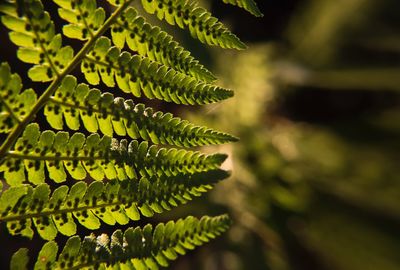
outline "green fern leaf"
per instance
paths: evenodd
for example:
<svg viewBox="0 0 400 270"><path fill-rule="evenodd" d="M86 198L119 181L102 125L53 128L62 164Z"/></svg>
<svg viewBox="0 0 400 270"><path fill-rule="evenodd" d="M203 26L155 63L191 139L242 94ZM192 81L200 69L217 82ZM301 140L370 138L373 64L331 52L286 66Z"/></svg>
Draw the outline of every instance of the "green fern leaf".
<svg viewBox="0 0 400 270"><path fill-rule="evenodd" d="M149 218L156 213L161 213L172 208L185 203L194 197L208 191L219 181L229 176L227 172L220 170L210 170L210 171L191 174L179 174L171 176L163 175L144 177L139 181L126 180L121 182L116 180L108 182L105 186L102 182L93 182L87 187L86 183L79 182L72 186L69 192L67 186L62 186L55 190L49 200L50 190L48 184L41 184L34 188L28 185L13 187L5 191L0 198L0 222L6 222L10 233L14 235L33 236L32 221L41 237L47 240L55 239L58 231L67 236L75 235L77 226L74 219L87 228L92 230L100 228L100 220L110 225L119 224L126 224L131 220L140 220L140 214Z"/></svg>
<svg viewBox="0 0 400 270"><path fill-rule="evenodd" d="M139 144L136 140L129 143L125 140L118 141L106 136L102 138L97 134L92 134L86 138L82 133L75 133L70 138L67 132L61 132L45 131L41 133L37 124L29 124L22 136L17 142L14 150L9 153L0 165L0 172L3 171L5 180L13 186L23 183L27 179L35 185L45 182L45 166L47 169L49 178L57 182L62 182L66 180L66 169L72 178L83 181L87 176L87 172L94 180L113 179L136 179L140 176L149 177L160 174L175 175L179 173L194 173L219 168L227 155L217 154L207 156L198 152L173 149L159 148L155 146L148 147L147 140Z"/></svg>
<svg viewBox="0 0 400 270"><path fill-rule="evenodd" d="M170 261L175 260L178 256L186 253L186 250L190 250L205 243L226 231L231 223L229 219L226 215L214 217L203 217L200 220L191 216L164 224L160 222L154 229L150 224L143 227L129 228L124 232L117 230L112 234L111 239L105 234L95 237L93 234L86 237L82 240L77 236L70 237L55 261L54 259L57 255L57 244L51 241L45 244L40 253L36 265L44 258L40 254L47 254L46 261L49 268L62 269L75 269L86 268L105 269L109 267L113 269L158 269L159 266L163 267L167 267Z"/></svg>
<svg viewBox="0 0 400 270"><path fill-rule="evenodd" d="M67 67L73 57L73 49L69 46L62 47L62 39L60 34L55 34L55 30L54 23L52 22L48 13L44 11L42 3L36 0L23 1L24 5L24 16L20 18L17 13L16 8L12 9L1 6L0 11L7 14L1 18L3 24L12 31L10 33L10 38L13 43L20 47L17 53L18 58L24 62L34 64L28 73L29 77L34 81L50 81Z"/></svg>
<svg viewBox="0 0 400 270"><path fill-rule="evenodd" d="M97 8L96 0L52 0L61 7L58 11L61 18L69 22L70 24L64 26L63 31L64 35L70 38L78 39L82 40L86 40L94 36L96 32L103 24L105 20L105 12L103 8Z"/></svg>
<svg viewBox="0 0 400 270"><path fill-rule="evenodd" d="M124 136L127 134L134 139L140 138L151 141L157 144L169 144L189 147L223 143L236 140L233 136L202 127L197 127L186 121L174 117L170 114L164 114L161 112L155 112L150 108L145 108L143 104L134 104L132 100L125 100L121 98L114 98L113 94L107 93L102 94L98 89L89 89L87 85L83 84L78 85L75 77L67 75L45 108L45 115L51 126L56 129L62 130L64 125L63 117L68 127L77 131L80 127L79 117L86 128L89 132L96 132L100 131L107 136L113 136L114 131L118 136Z"/></svg>
<svg viewBox="0 0 400 270"><path fill-rule="evenodd" d="M25 117L29 112L31 107L36 101L36 96L35 92L31 89L26 90L22 92L21 91L22 86L21 79L17 74L12 74L9 65L6 63L1 63L0 66L0 133L7 133Z"/></svg>
<svg viewBox="0 0 400 270"><path fill-rule="evenodd" d="M259 9L255 1L253 0L221 0L225 3L241 7L242 8L243 8L252 14L257 17L262 17L263 15Z"/></svg>
<svg viewBox="0 0 400 270"><path fill-rule="evenodd" d="M142 4L144 8L148 13L156 15L161 21L163 19L172 25L177 25L181 28L188 28L192 37L199 39L203 43L219 46L225 48L245 49L246 45L243 43L209 12L203 8L198 7L197 3L191 1L183 0L170 1L166 0L141 0Z"/></svg>
<svg viewBox="0 0 400 270"><path fill-rule="evenodd" d="M206 69L185 50L169 35L158 27L155 27L148 24L142 16L138 16L137 11L133 8L128 8L111 28L112 40L115 45L121 49L124 47L125 41L130 49L137 52L141 55L146 56L153 61L157 61L178 71L194 77L199 80L210 82L216 79L212 73Z"/></svg>
<svg viewBox="0 0 400 270"><path fill-rule="evenodd" d="M37 270L51 269L51 265L55 262L57 255L58 250L58 246L55 242L51 241L50 241L43 245L43 246L40 252L39 251L38 259L35 264L34 269Z"/></svg>
<svg viewBox="0 0 400 270"><path fill-rule="evenodd" d="M22 205L23 203L27 204L23 200L24 195L28 194L29 189L25 186L19 186L17 187L11 187L4 192L2 194L0 198L0 204L1 212L7 212L11 211L14 206L18 203ZM27 237L32 238L33 234L33 230L31 228L31 220L27 220L26 222L22 222L14 223L7 224L8 229L11 234L19 234Z"/></svg>
<svg viewBox="0 0 400 270"><path fill-rule="evenodd" d="M28 261L29 263L28 249L26 248L22 248L13 254L13 255L11 259L10 268L10 270L18 270L27 269Z"/></svg>
<svg viewBox="0 0 400 270"><path fill-rule="evenodd" d="M105 37L101 37L97 41L93 49L82 62L81 69L84 74L86 79L90 84L97 85L102 80L109 87L114 87L116 81L119 88L125 92L131 92L135 97L140 97L142 92L150 99L158 99L179 104L207 104L217 102L233 96L232 91L198 81L193 78L159 64L148 59L136 55L132 56L126 52L120 53L120 49L111 46L111 41Z"/></svg>

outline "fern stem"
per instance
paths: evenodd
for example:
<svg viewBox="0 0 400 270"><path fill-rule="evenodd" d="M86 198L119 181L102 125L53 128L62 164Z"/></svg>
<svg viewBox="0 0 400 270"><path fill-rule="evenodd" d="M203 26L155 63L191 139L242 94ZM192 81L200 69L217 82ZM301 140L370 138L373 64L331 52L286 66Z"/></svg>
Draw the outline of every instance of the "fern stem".
<svg viewBox="0 0 400 270"><path fill-rule="evenodd" d="M49 161L72 161L76 160L81 161L102 160L103 160L107 159L105 157L97 156L89 157L91 156L51 156L31 155L27 155L12 151L9 151L6 155L11 158L14 158L24 160L28 160Z"/></svg>
<svg viewBox="0 0 400 270"><path fill-rule="evenodd" d="M84 206L73 208L69 208L54 210L46 210L35 213L30 213L18 215L2 217L0 217L0 222L7 222L19 220L23 220L33 218L37 218L45 216L53 215L57 215L65 213L70 213L83 211L88 210L92 210L101 208L106 207L121 205L122 205L121 201L116 200L118 201L89 206ZM138 203L134 200L130 201L126 202L128 203Z"/></svg>
<svg viewBox="0 0 400 270"><path fill-rule="evenodd" d="M21 121L21 119L14 113L13 109L9 106L7 102L2 99L0 99L0 101L9 113L13 119L14 118L19 124Z"/></svg>
<svg viewBox="0 0 400 270"><path fill-rule="evenodd" d="M65 107L87 111L88 109L89 108L81 105L78 105L67 102L61 100L56 98L57 97L52 96L50 101L51 103L59 105ZM98 109L91 107L93 108L90 108L92 112L97 113L102 113L104 112L99 109ZM112 113L112 111L110 110L106 110L107 113Z"/></svg>
<svg viewBox="0 0 400 270"><path fill-rule="evenodd" d="M99 37L101 37L104 33L114 22L119 16L129 5L133 0L125 2L119 7L115 10L113 14L109 17L103 25L96 33L82 48L76 55L68 66L64 70L49 86L33 106L30 112L11 132L3 143L0 148L0 161L5 158L7 151L11 148L26 126L34 119L36 115L39 111L48 101L54 93L66 75L70 74L77 65L82 61L85 56L93 46Z"/></svg>

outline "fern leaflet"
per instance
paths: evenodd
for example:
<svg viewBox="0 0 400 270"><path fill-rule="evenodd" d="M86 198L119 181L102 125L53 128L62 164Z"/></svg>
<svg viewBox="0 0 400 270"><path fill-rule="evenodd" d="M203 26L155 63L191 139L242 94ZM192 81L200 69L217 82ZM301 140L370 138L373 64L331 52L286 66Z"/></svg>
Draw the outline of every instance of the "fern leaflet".
<svg viewBox="0 0 400 270"><path fill-rule="evenodd" d="M28 253L28 249L26 248L22 248L13 254L13 255L11 259L10 268L11 270L15 270L28 269L29 258Z"/></svg>
<svg viewBox="0 0 400 270"><path fill-rule="evenodd" d="M221 0L225 3L241 7L242 8L243 8L252 14L257 17L262 17L263 15L259 9L255 1L253 0Z"/></svg>
<svg viewBox="0 0 400 270"><path fill-rule="evenodd" d="M103 8L97 8L96 0L53 0L57 4L61 7L59 10L59 14L61 18L71 23L64 26L63 31L64 35L70 38L78 39L82 40L86 40L93 37L98 29L102 26L105 20L105 12Z"/></svg>

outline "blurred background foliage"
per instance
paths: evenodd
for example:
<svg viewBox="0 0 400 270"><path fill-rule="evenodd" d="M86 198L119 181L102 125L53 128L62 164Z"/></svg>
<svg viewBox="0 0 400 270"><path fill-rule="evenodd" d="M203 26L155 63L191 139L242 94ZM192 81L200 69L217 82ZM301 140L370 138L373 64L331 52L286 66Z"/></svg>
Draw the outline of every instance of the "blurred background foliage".
<svg viewBox="0 0 400 270"><path fill-rule="evenodd" d="M191 120L229 131L241 138L239 143L220 147L219 151L230 153L231 157L225 164L226 168L233 170L233 176L217 186L207 199L207 207L201 199L178 211L197 214L228 211L235 221L233 227L224 238L178 261L174 269L226 269L230 270L255 269L364 269L400 270L400 105L400 3L396 0L337 0L269 1L258 1L265 16L260 21L214 1L202 1L249 44L249 49L241 52L228 52L215 49L194 51L212 66L220 79L219 84L235 90L235 98L218 105L209 106L187 115Z"/></svg>

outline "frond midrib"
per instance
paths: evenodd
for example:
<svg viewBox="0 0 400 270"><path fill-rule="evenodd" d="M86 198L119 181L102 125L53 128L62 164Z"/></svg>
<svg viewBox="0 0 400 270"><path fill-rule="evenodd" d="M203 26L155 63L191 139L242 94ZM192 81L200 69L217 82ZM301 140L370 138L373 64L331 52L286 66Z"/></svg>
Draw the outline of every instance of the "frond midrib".
<svg viewBox="0 0 400 270"><path fill-rule="evenodd" d="M10 116L11 114L11 117L19 123L23 122L22 121L14 112L13 110L8 103L9 102L7 102L0 97L0 103L2 103L6 110L9 114Z"/></svg>
<svg viewBox="0 0 400 270"><path fill-rule="evenodd" d="M211 226L208 228L202 228L202 230L196 233L192 233L192 235L187 236L183 235L174 239L168 239L167 243L163 242L162 248L157 248L159 247L152 246L150 252L141 256L129 256L129 254L123 254L124 257L118 258L118 262L125 262L132 259L141 259L156 256L161 253L165 252L178 246L183 242L186 242L191 239L195 237L202 237L209 238L207 235L214 232ZM101 259L85 263L82 263L66 269L71 270L75 270L90 266L97 265L103 263L110 263L110 258L101 260ZM216 229L215 231L219 231L223 229Z"/></svg>
<svg viewBox="0 0 400 270"><path fill-rule="evenodd" d="M214 183L221 180L208 181L203 183L196 179L192 182L186 180L187 183L184 182L176 183L176 185L168 185L168 178L160 184L163 185L169 190L160 189L160 194L154 196L153 190L149 190L145 191L141 190L134 190L138 193L131 197L117 197L113 202L107 202L102 199L102 202L98 204L87 205L83 206L73 206L69 208L63 207L59 209L49 209L49 207L44 207L44 209L38 209L36 213L25 213L17 215L8 215L4 217L0 216L0 222L6 222L22 220L33 218L49 217L65 213L69 213L73 214L76 212L81 212L87 210L94 210L106 207L117 206L127 207L128 208L135 204L135 207L141 208L144 204L152 204L155 197L163 195L160 201L156 200L154 201L159 203L167 201L172 198L177 199L177 196L182 195L182 184L184 187L185 191L190 193L194 191L195 188L203 187L207 189L211 189ZM152 182L153 188L159 187L160 183ZM68 203L68 198L62 202L63 205ZM98 218L96 213L92 213ZM147 179L145 176L141 179ZM82 197L81 202L85 200ZM195 197L197 195L190 194ZM44 203L50 203L48 201ZM184 202L180 203L184 205ZM205 193L200 191L199 191L201 193Z"/></svg>
<svg viewBox="0 0 400 270"><path fill-rule="evenodd" d="M103 156L79 156L81 155L73 156L67 156L47 155L43 156L39 154L40 155L26 154L22 154L15 151L10 151L7 153L7 157L26 160L47 161L81 161L102 160L107 160L111 159Z"/></svg>
<svg viewBox="0 0 400 270"><path fill-rule="evenodd" d="M88 210L93 210L99 208L113 206L122 205L121 201L116 201L116 202L100 204L96 205L88 206L81 206L74 208L65 208L57 210L43 210L37 213L30 213L18 215L14 215L8 216L4 218L0 216L0 222L8 222L12 221L28 219L33 218L38 218L46 216L51 216L66 213L70 213L83 211ZM135 202L133 200L130 202L126 202L129 203Z"/></svg>

